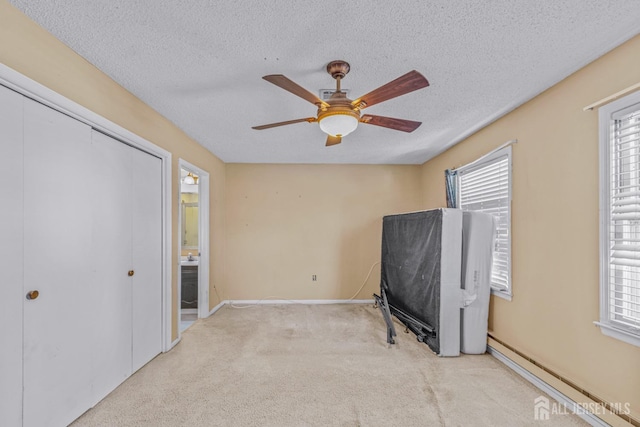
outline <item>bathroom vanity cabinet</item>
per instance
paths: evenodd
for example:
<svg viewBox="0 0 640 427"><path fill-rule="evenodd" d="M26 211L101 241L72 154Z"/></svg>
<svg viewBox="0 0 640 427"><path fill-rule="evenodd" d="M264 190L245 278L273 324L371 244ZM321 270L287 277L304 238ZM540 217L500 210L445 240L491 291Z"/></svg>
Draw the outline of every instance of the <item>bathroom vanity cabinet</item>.
<svg viewBox="0 0 640 427"><path fill-rule="evenodd" d="M198 265L183 265L181 268L181 281L182 285L181 304L181 309L198 308Z"/></svg>

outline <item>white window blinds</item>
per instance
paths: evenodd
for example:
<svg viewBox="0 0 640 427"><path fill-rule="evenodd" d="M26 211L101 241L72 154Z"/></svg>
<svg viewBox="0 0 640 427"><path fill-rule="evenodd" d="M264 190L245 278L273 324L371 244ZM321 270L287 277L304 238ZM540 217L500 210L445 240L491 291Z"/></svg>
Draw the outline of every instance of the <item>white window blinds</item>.
<svg viewBox="0 0 640 427"><path fill-rule="evenodd" d="M621 326L640 330L640 105L635 106L614 114L610 123L609 150L610 167L609 204L609 219L608 230L609 236L608 289L606 290L608 302L608 320Z"/></svg>
<svg viewBox="0 0 640 427"><path fill-rule="evenodd" d="M492 274L492 287L497 290L511 295L510 272L510 204L511 184L510 147L506 147L480 163L467 168L463 167L458 170L459 176L459 207L464 210L480 211L492 214L497 218L497 232Z"/></svg>

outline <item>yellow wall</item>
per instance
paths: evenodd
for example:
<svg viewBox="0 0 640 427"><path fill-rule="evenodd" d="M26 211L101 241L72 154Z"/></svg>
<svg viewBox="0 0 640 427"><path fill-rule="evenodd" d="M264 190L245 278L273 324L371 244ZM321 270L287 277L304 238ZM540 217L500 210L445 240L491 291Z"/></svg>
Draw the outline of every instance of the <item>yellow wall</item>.
<svg viewBox="0 0 640 427"><path fill-rule="evenodd" d="M174 238L171 246L174 265L178 263L178 242L177 238L178 222L179 176L178 159L182 158L210 173L211 245L211 294L210 307L218 304L212 284L222 284L224 277L224 206L225 166L223 162L192 140L182 131L67 47L4 0L0 0L0 62L45 86L123 127L172 153L172 175L174 183L172 201L172 229ZM173 268L172 284L174 290L173 309L174 316L172 330L173 339L177 338L177 301L176 297L177 279L177 269Z"/></svg>
<svg viewBox="0 0 640 427"><path fill-rule="evenodd" d="M380 262L382 215L417 210L421 202L420 166L326 165L275 165L227 164L227 275L229 285L225 299L259 299L269 297L293 299L346 299L352 297L362 284L373 263ZM364 289L358 295L357 299L370 299L373 292L379 288L380 267L376 265ZM317 281L313 282L310 277L317 274Z"/></svg>
<svg viewBox="0 0 640 427"><path fill-rule="evenodd" d="M512 138L519 139L513 150L512 250L513 301L492 297L490 326L496 337L602 399L613 402L630 402L635 418L640 416L640 348L604 336L592 322L599 319L598 166L598 111L583 112L582 107L638 82L640 78L640 35L599 59L496 122L423 165L424 208L445 206L443 171L469 162Z"/></svg>

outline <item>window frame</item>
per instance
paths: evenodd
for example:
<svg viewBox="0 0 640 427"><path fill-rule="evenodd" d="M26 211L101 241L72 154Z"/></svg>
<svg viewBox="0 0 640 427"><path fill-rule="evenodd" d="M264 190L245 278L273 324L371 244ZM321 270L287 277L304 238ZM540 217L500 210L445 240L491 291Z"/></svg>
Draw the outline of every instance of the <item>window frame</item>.
<svg viewBox="0 0 640 427"><path fill-rule="evenodd" d="M625 110L640 109L640 91L607 104L599 109L599 211L600 215L599 228L599 261L600 265L599 290L600 320L593 323L600 327L601 332L605 335L622 341L640 347L640 327L636 328L624 325L610 318L609 282L610 270L610 232L611 208L610 194L611 188L610 183L612 176L610 151L612 142L610 129L615 115Z"/></svg>
<svg viewBox="0 0 640 427"><path fill-rule="evenodd" d="M507 252L508 258L508 269L507 273L508 289L504 290L491 286L491 294L507 300L511 301L513 297L512 266L512 198L513 178L512 149L511 145L507 145L466 165L457 168L458 179L456 180L457 192L457 197L456 204L461 210L462 184L461 175L486 166L505 156L507 157L508 171L508 214L507 218L508 238L508 248Z"/></svg>

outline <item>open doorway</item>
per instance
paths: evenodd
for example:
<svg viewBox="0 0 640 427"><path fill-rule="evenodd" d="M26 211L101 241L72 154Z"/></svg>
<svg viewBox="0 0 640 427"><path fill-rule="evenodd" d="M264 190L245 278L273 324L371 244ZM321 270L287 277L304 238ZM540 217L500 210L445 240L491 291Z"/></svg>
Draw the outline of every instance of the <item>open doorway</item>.
<svg viewBox="0 0 640 427"><path fill-rule="evenodd" d="M209 198L208 173L180 159L180 183L179 218L179 248L180 258L178 280L178 300L179 330L181 334L199 318L207 317L209 313L209 237Z"/></svg>

